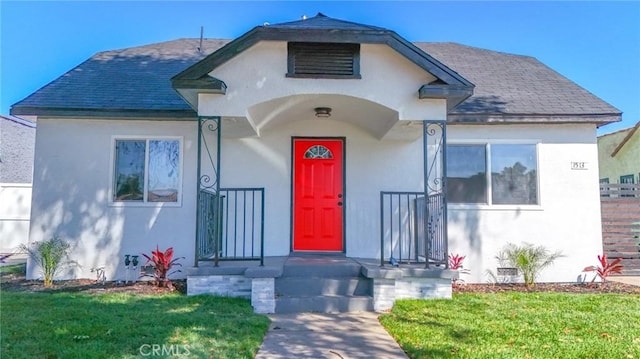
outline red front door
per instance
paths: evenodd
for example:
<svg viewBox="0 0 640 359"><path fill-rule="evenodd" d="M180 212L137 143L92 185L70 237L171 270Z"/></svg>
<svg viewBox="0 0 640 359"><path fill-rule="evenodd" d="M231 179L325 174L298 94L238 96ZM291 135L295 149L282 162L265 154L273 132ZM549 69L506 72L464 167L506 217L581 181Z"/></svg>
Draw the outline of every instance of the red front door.
<svg viewBox="0 0 640 359"><path fill-rule="evenodd" d="M343 251L343 149L344 143L342 139L293 139L293 251Z"/></svg>

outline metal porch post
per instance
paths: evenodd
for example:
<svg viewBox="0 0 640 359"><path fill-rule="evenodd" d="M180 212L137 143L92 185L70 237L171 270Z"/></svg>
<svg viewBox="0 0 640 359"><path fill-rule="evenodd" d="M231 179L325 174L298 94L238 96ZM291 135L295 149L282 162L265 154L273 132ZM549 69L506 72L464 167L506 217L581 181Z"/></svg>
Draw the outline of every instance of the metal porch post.
<svg viewBox="0 0 640 359"><path fill-rule="evenodd" d="M429 192L428 194L429 186L429 174L428 151L428 121L424 119L423 124L423 177L424 189L423 187L424 195L424 212L423 229L425 245L425 268L429 269L429 265L430 241L428 228L429 216Z"/></svg>
<svg viewBox="0 0 640 359"><path fill-rule="evenodd" d="M222 217L221 213L222 208L222 204L220 200L220 176L221 154L221 117L218 116L213 119L216 123L217 133L217 141L215 175L215 191L216 195L214 198L215 205L217 209L217 217L216 219L217 223L215 227L214 235L215 251L215 266L218 267L219 263L220 248L218 248L219 244L220 244L218 240L220 237L221 231Z"/></svg>
<svg viewBox="0 0 640 359"><path fill-rule="evenodd" d="M442 199L443 211L443 221L444 247L444 254L445 268L448 269L449 268L448 251L448 209L447 168L447 144L446 121L442 121L442 126L442 187L443 195Z"/></svg>
<svg viewBox="0 0 640 359"><path fill-rule="evenodd" d="M219 260L219 255L218 240L220 232L220 226L219 219L221 211L220 193L221 133L221 118L218 116L206 117L208 116L198 116L197 163L197 182L196 186L197 190L196 219L196 234L194 266L198 267L198 262L200 258L200 254L201 239L205 230L202 225L204 222L208 226L213 225L207 221L213 220L216 221L213 233L213 242L215 266L218 266ZM202 193L203 189L214 190L213 205L216 209L215 218L201 218L204 211ZM203 130L205 127L211 132L216 132L216 155L215 164L211 154ZM214 183L210 183L212 179L209 174L203 174L202 167L203 155L203 146L207 153L209 162L215 174ZM209 232L207 231L203 236L207 236Z"/></svg>

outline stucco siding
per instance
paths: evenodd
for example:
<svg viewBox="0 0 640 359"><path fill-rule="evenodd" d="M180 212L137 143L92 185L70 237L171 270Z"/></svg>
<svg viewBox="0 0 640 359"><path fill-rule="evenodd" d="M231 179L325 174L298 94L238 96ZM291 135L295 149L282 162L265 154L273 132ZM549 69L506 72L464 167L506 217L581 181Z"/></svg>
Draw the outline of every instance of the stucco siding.
<svg viewBox="0 0 640 359"><path fill-rule="evenodd" d="M621 149L612 157L614 151L632 129L628 129L622 131L602 136L598 138L598 145L600 169L600 178L608 178L610 183L620 183L620 176L633 175L635 184L640 182L640 130L636 130L634 134L627 141Z"/></svg>
<svg viewBox="0 0 640 359"><path fill-rule="evenodd" d="M539 192L540 204L532 206L470 206L450 205L450 252L467 255L466 267L472 269L472 276L463 279L472 282L486 281L485 271L497 268L496 254L508 242L541 244L553 251L560 251L565 255L551 268L542 273L540 280L575 281L580 273L602 251L599 207L597 155L595 141L595 127L591 125L503 126L449 126L449 139L451 143L470 141L509 143L533 142L538 144ZM266 255L285 255L289 252L291 236L291 136L344 136L346 140L345 234L347 255L355 257L379 258L379 194L381 190L404 191L422 191L422 140L408 141L380 141L358 127L331 120L296 121L264 133L261 138L255 138L223 141L222 186L257 186L266 188ZM571 170L571 162L586 162L587 170Z"/></svg>
<svg viewBox="0 0 640 359"><path fill-rule="evenodd" d="M36 129L33 125L29 126L2 117L0 120L0 183L31 183L32 179L33 160Z"/></svg>
<svg viewBox="0 0 640 359"><path fill-rule="evenodd" d="M198 113L202 115L220 115L234 117L249 117L252 106L279 98L306 94L319 95L339 94L369 101L398 112L395 120L422 120L427 112L432 118L445 118L445 107L428 106L427 101L418 99L417 92L421 86L434 80L434 77L385 45L362 44L360 57L361 79L320 79L290 78L285 76L287 69L287 42L263 41L253 46L211 72L210 75L224 81L227 86L227 95L200 94ZM265 127L272 118L266 117L250 116L251 125L258 129ZM296 102L286 103L289 107ZM395 69L390 71L380 69Z"/></svg>
<svg viewBox="0 0 640 359"><path fill-rule="evenodd" d="M27 244L28 240L31 199L31 187L36 129L34 124L21 119L13 119L2 116L0 120L0 253L13 253L19 250L19 246Z"/></svg>
<svg viewBox="0 0 640 359"><path fill-rule="evenodd" d="M104 266L107 279L124 279L124 254L150 253L158 244L162 250L172 246L177 257L186 257L180 262L190 266L194 258L196 174L197 128L195 122L152 121L50 120L39 120L36 149L32 214L30 242L45 240L57 235L72 243L71 256L77 265L67 267L60 277L96 277L90 269ZM182 205L177 207L156 205L142 206L131 205L114 206L110 201L112 142L114 136L133 136L144 138L148 136L180 136L183 140ZM31 262L28 267L28 278L37 278L41 275Z"/></svg>
<svg viewBox="0 0 640 359"><path fill-rule="evenodd" d="M29 224L32 189L31 183L0 183L0 253L14 253L20 251L20 246L28 244Z"/></svg>
<svg viewBox="0 0 640 359"><path fill-rule="evenodd" d="M408 141L379 141L358 127L349 124L331 120L295 121L266 132L259 138L235 139L222 140L221 186L226 187L265 187L265 255L287 255L290 249L291 233L291 136L323 137L345 137L346 184L345 193L345 229L347 256L376 258L379 254L379 195L381 190L406 190L419 191L422 187L422 140Z"/></svg>
<svg viewBox="0 0 640 359"><path fill-rule="evenodd" d="M189 266L193 261L195 229L196 137L197 128L194 122L43 120L36 146L31 241L43 240L55 235L71 240L73 245L73 258L80 265L63 275L92 278L91 267L106 266L107 278L124 278L123 255L147 253L158 244L161 248L174 247L177 255L187 257L181 262ZM595 129L592 125L455 126L448 129L450 143L481 141L504 143L536 142L538 150L539 192L540 204L532 206L450 206L449 217L450 252L468 255L465 264L473 273L463 280L470 282L484 282L486 270L496 270L495 254L508 242L541 244L552 250L559 250L565 255L551 268L543 272L542 281L575 281L584 266L589 265L602 250L599 207L597 155ZM288 255L291 243L291 138L297 136L345 138L346 185L345 192L345 224L346 254L352 257L379 258L379 191L422 191L422 139L410 141L386 141L377 139L360 127L339 121L323 119L311 121L292 121L266 131L258 138L222 139L221 187L265 187L265 256ZM182 204L178 207L160 206L113 206L110 202L112 139L118 135L161 136L179 136L183 138ZM586 162L587 170L571 170L573 161ZM30 266L30 278L39 276Z"/></svg>
<svg viewBox="0 0 640 359"><path fill-rule="evenodd" d="M471 269L471 275L463 275L462 279L472 282L483 282L487 280L486 270L496 271L498 263L495 257L505 244L526 242L544 246L551 251L561 251L565 256L555 261L554 265L541 273L539 281L576 281L584 267L593 263L602 252L597 153L595 125L505 126L449 126L449 143L458 141L473 140L493 142L533 141L538 142L539 206L480 206L473 208L452 204L449 208L449 252L466 255L465 268ZM586 170L572 170L570 162L586 162Z"/></svg>

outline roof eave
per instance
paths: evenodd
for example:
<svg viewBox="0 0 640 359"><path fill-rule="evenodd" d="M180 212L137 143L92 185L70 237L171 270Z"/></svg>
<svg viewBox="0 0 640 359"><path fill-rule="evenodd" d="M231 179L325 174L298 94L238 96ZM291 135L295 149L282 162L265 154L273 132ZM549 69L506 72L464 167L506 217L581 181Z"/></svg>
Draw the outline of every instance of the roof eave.
<svg viewBox="0 0 640 359"><path fill-rule="evenodd" d="M36 116L40 118L107 118L111 119L120 118L151 119L151 120L166 119L186 119L190 120L198 117L194 110L169 110L159 109L155 110L151 109L110 109L88 108L62 108L42 107L20 106L13 106L10 111L10 114L16 116Z"/></svg>
<svg viewBox="0 0 640 359"><path fill-rule="evenodd" d="M419 89L418 94L419 99L429 99L427 98L443 99L447 99L447 111L450 111L465 100L473 95L474 86L460 85L434 84L425 84Z"/></svg>
<svg viewBox="0 0 640 359"><path fill-rule="evenodd" d="M607 124L621 121L621 113L585 114L520 114L498 113L454 113L447 114L448 122L452 124L579 124L590 123L594 124L598 127Z"/></svg>

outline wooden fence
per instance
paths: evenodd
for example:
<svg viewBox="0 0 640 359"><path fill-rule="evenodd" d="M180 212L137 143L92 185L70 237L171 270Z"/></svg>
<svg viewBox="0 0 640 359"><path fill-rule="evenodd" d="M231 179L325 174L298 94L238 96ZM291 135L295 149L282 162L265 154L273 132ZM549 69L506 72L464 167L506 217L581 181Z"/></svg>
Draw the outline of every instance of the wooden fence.
<svg viewBox="0 0 640 359"><path fill-rule="evenodd" d="M601 206L603 241L603 249L605 254L610 258L623 258L623 275L640 275L640 184L601 184Z"/></svg>

